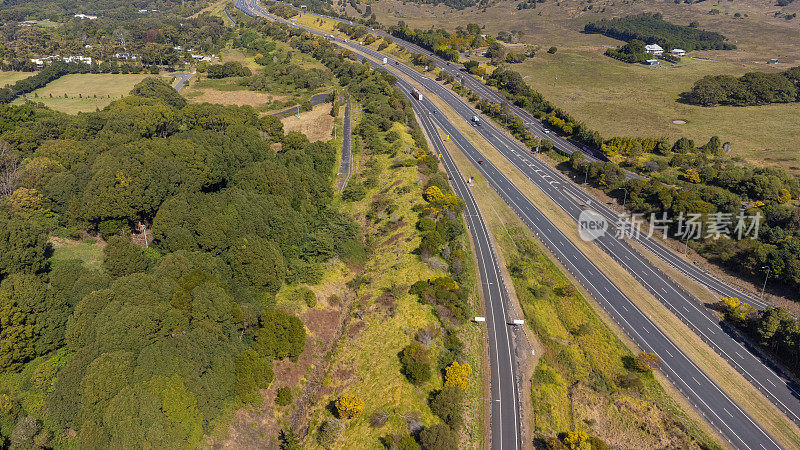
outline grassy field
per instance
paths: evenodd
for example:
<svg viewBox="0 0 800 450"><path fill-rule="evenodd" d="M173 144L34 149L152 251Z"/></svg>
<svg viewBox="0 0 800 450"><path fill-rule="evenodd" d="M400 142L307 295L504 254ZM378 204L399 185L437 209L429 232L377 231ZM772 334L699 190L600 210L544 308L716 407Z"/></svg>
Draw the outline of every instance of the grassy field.
<svg viewBox="0 0 800 450"><path fill-rule="evenodd" d="M513 285L528 325L540 344L537 353L539 359L531 377L532 430L535 436L552 436L562 431L581 430L600 438L614 448L691 448L700 443L708 447L718 447L715 439L700 422L689 416L652 375L630 370L631 350L603 321L578 289L567 295L560 294L565 286L574 286L572 280L565 275L534 242L534 236L473 168L470 162L452 145L448 145L463 175L475 177L473 192L493 235L496 245L507 264Z"/></svg>
<svg viewBox="0 0 800 450"><path fill-rule="evenodd" d="M540 92L554 104L564 109L607 137L620 136L668 137L673 140L683 136L693 139L700 145L704 144L714 135L732 143L732 156L740 156L758 165L779 165L800 173L800 161L795 144L800 140L800 103L778 104L750 107L725 106L709 108L677 103L679 93L690 89L694 82L704 76L721 73L740 75L746 71L733 62L684 58L685 65L673 67L651 68L623 63L604 56L600 48L588 50L561 50L554 55L542 52L533 59L514 66L532 87ZM680 118L688 122L682 126L671 122Z"/></svg>
<svg viewBox="0 0 800 450"><path fill-rule="evenodd" d="M34 91L25 97L29 100L42 103L46 106L59 111L72 114L80 112L92 112L98 108L102 109L114 100L118 99L128 94L134 85L150 75L144 74L71 74L54 81L43 87ZM20 98L13 102L19 104L25 101Z"/></svg>
<svg viewBox="0 0 800 450"><path fill-rule="evenodd" d="M50 262L52 266L57 266L67 261L76 259L81 261L88 267L97 270L102 271L103 251L104 243L94 238L87 239L80 241L58 238L53 237L51 241L53 252Z"/></svg>
<svg viewBox="0 0 800 450"><path fill-rule="evenodd" d="M0 87L15 83L17 81L32 76L37 72L26 72L4 71L0 71Z"/></svg>
<svg viewBox="0 0 800 450"><path fill-rule="evenodd" d="M284 126L284 132L295 131L299 131L307 136L310 141L327 141L332 138L334 119L330 114L331 108L331 103L323 103L316 106L310 111L302 112L298 115L294 114L283 117L281 120Z"/></svg>

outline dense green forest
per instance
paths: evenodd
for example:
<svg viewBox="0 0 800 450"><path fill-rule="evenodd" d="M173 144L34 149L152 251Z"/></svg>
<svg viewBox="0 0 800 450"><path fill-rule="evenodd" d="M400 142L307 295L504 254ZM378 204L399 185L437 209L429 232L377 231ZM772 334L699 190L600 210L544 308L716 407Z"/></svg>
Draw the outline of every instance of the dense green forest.
<svg viewBox="0 0 800 450"><path fill-rule="evenodd" d="M736 49L735 45L727 42L727 38L719 33L702 30L694 26L685 26L673 24L664 20L660 14L640 14L618 18L604 19L586 24L584 28L584 32L601 34L627 42L637 39L648 44L658 44L668 51L674 48L680 48L687 51L712 49L719 50Z"/></svg>
<svg viewBox="0 0 800 450"><path fill-rule="evenodd" d="M780 73L750 72L738 78L728 75L707 76L696 82L690 91L682 93L681 100L691 104L706 106L728 105L741 106L747 106L774 103L784 103L800 101L800 65Z"/></svg>
<svg viewBox="0 0 800 450"><path fill-rule="evenodd" d="M297 357L304 347L305 331L300 320L272 307L274 295L284 282L314 282L321 274L321 263L334 256L356 260L364 253L356 223L331 207L335 149L325 142L310 143L300 132L283 133L281 122L271 117L259 118L252 108L188 103L158 79L146 79L127 97L96 113L69 116L34 106L2 106L2 120L4 196L0 210L0 300L4 352L0 362L3 405L0 430L6 442L20 447L62 445L72 429L80 447L193 447L235 406L261 400L257 390L272 382L271 360ZM93 271L77 261L52 265L48 235L74 236L87 231L106 236L102 272ZM152 224L152 245L146 249L132 243L126 234L139 223Z"/></svg>

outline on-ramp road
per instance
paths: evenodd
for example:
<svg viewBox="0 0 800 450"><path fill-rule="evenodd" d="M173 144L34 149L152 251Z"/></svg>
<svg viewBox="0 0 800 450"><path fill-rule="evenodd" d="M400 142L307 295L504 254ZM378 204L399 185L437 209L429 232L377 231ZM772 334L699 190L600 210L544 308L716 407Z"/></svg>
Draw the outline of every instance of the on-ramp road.
<svg viewBox="0 0 800 450"><path fill-rule="evenodd" d="M737 448L779 448L776 443L684 354L582 253L499 171L490 162L475 167L481 170L500 195L537 234L556 256L589 291L641 348L659 355L663 363L662 370L670 380L722 434ZM463 103L445 88L400 64L390 64L389 69L414 77L448 103L462 115L466 112ZM474 163L485 158L440 114L433 114L434 120L447 132ZM504 147L508 144L497 139L503 134L486 126L482 131L495 147ZM552 180L538 174L539 181L551 186ZM410 86L401 79L397 82L402 89L411 90ZM361 47L360 51L374 54L377 52ZM339 44L346 43L341 39L333 39Z"/></svg>

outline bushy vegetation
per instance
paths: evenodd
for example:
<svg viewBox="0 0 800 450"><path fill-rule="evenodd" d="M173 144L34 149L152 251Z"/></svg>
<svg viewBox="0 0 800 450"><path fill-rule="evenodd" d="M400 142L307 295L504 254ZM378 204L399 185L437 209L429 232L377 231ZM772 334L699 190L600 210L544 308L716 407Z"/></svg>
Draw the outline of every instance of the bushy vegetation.
<svg viewBox="0 0 800 450"><path fill-rule="evenodd" d="M468 24L466 29L458 27L456 32L451 34L442 29L418 30L420 29L411 30L402 20L395 26L389 27L388 32L394 36L420 46L434 53L444 59L450 61L458 62L459 58L459 52L465 50L483 45L484 41L480 34L481 28L476 24Z"/></svg>
<svg viewBox="0 0 800 450"><path fill-rule="evenodd" d="M645 52L645 44L642 40L634 39L624 45L616 48L610 48L605 51L605 55L628 63L641 63L654 56Z"/></svg>
<svg viewBox="0 0 800 450"><path fill-rule="evenodd" d="M285 358L296 359L305 347L305 329L299 318L274 307L274 295L284 282L313 281L320 275L319 266L331 257L351 258L363 253L357 224L331 206L335 151L328 143L311 143L300 133L283 134L280 122L271 117L260 119L253 108L185 103L167 84L151 78L136 86L131 95L96 113L71 116L30 106L2 106L3 180L14 180L0 202L0 302L3 312L1 370L22 384L2 384L5 400L0 429L5 438L26 428L44 446L65 444L67 428L77 432L77 446L128 447L147 445L162 447L195 446L233 407L262 401L258 391L273 381L272 360ZM94 271L73 260L50 268L47 234L59 227L77 233L91 231L107 237L102 272ZM129 234L139 222L152 229L151 247L145 250L131 242ZM274 142L281 143L280 153L271 149Z"/></svg>
<svg viewBox="0 0 800 450"><path fill-rule="evenodd" d="M752 305L741 301L737 298L723 298L715 305L723 314L726 320L745 332L766 350L779 358L782 363L787 365L795 374L800 373L800 322L786 310L780 307L775 308L771 307L761 311L756 310Z"/></svg>
<svg viewBox="0 0 800 450"><path fill-rule="evenodd" d="M624 41L629 42L635 39L650 44L658 44L667 51L677 47L687 51L712 49L717 50L723 50L736 49L735 45L728 42L726 37L719 33L707 31L694 27L673 24L664 20L660 14L641 14L609 19L601 19L596 22L591 22L585 25L584 31L588 33L596 33Z"/></svg>
<svg viewBox="0 0 800 450"><path fill-rule="evenodd" d="M745 106L775 103L784 103L800 101L800 65L781 73L750 72L738 78L728 75L707 76L696 82L690 91L684 92L681 96L682 100L688 103L705 106L729 105L740 106Z"/></svg>

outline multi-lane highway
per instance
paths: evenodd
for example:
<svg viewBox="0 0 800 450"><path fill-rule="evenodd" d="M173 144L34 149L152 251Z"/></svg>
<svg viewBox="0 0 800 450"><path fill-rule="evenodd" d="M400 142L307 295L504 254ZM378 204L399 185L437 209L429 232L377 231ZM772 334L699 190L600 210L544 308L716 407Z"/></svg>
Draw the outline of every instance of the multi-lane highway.
<svg viewBox="0 0 800 450"><path fill-rule="evenodd" d="M431 118L433 111L413 99L410 86L405 84L403 92L409 99L424 131L433 148L440 156L456 195L465 201L464 215L472 240L477 261L481 289L483 293L489 360L491 395L488 399L490 412L491 447L498 449L520 449L522 445L520 420L519 387L520 380L516 375L516 364L514 342L511 330L513 318L508 317L507 313L510 300L503 275L486 225L472 194L447 150ZM259 15L286 22L268 15L256 2L248 4L240 0L235 5L249 15Z"/></svg>
<svg viewBox="0 0 800 450"><path fill-rule="evenodd" d="M619 214L594 198L554 168L538 159L523 145L488 120L475 129L517 169L550 198L576 222L586 204L607 220L610 232L594 241L613 258L713 349L727 361L795 423L800 424L800 388L777 366L760 356L759 352L742 341L685 289L632 247L627 241L617 238L615 230ZM723 295L737 296L758 306L758 299L739 291L677 255L657 240L643 233L635 236L634 240L663 258L687 275ZM408 77L441 99L468 123L479 112L448 88L397 61L388 58L387 68ZM385 56L371 49L341 40L346 44L380 61Z"/></svg>
<svg viewBox="0 0 800 450"><path fill-rule="evenodd" d="M662 370L670 379L736 448L776 448L777 444L685 355L562 233L489 161L476 166L487 178L492 186L570 271L589 291L630 336L644 349L658 354L663 362ZM733 342L720 328L719 333L711 327L718 324L696 306L685 293L621 240L610 238L597 242L621 263L637 274L638 278L658 297L667 304L676 303L672 310L678 313L680 307L688 323L704 326L712 336L724 336L728 342ZM507 137L501 130L490 125L478 127L482 135L538 186L571 215L579 213L586 194L579 190L583 200L569 194L570 183L551 168L534 158L514 140ZM391 61L388 69L400 72L421 84L438 96L467 120L475 111L441 85L398 63ZM485 158L442 114L430 115L474 163ZM777 377L789 399L798 400L781 377ZM357 46L359 50L375 58L384 57L369 49ZM402 89L411 90L410 86L401 78L398 82ZM419 103L425 104L432 112L437 108L427 100ZM776 394L781 394L780 385L775 383ZM783 403L779 397L773 397L779 405ZM740 368L752 361L739 362ZM337 43L346 44L344 40L334 39ZM744 359L737 350L733 354ZM768 375L777 376L767 369ZM793 412L786 407L787 414Z"/></svg>
<svg viewBox="0 0 800 450"><path fill-rule="evenodd" d="M491 432L492 448L505 449L517 449L521 447L521 439L519 421L519 380L516 376L513 340L509 328L513 318L508 317L508 307L509 299L500 267L494 251L487 227L470 190L444 145L440 136L431 119L432 110L426 105L411 98L412 103L425 132L437 153L441 155L441 159L449 176L456 195L464 200L466 205L464 212L466 222L470 231L478 264L481 285L483 292L489 353L489 366L491 373ZM404 89L407 96L411 89Z"/></svg>

